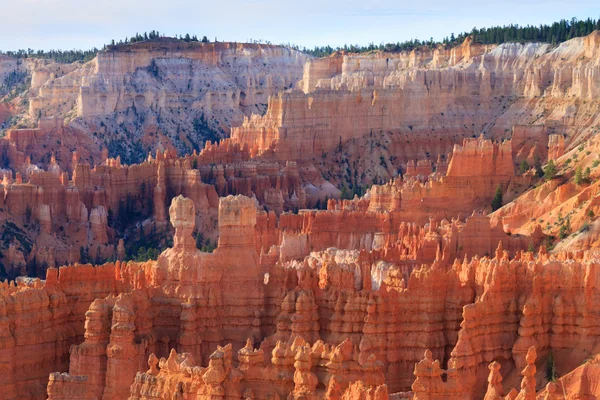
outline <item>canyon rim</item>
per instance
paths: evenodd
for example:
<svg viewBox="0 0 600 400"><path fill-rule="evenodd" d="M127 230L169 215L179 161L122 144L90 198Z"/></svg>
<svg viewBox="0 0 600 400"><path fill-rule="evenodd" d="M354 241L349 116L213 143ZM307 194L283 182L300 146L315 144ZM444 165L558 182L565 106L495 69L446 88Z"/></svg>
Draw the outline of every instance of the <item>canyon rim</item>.
<svg viewBox="0 0 600 400"><path fill-rule="evenodd" d="M152 30L90 50L6 50L0 56L0 399L68 400L279 400L596 399L600 390L600 20L575 18L548 24L478 28L446 38L363 45L299 47L261 41L223 41L196 34L169 35Z"/></svg>

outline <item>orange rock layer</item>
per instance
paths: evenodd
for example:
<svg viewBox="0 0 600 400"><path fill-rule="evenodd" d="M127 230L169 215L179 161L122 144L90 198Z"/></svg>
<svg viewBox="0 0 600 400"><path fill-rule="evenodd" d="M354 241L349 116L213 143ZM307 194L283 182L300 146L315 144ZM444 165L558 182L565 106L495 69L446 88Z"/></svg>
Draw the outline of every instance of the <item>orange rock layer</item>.
<svg viewBox="0 0 600 400"><path fill-rule="evenodd" d="M268 214L257 211L255 201L239 196L221 199L219 209L219 245L213 254L198 251L191 235L195 227L195 202L179 196L170 206L170 219L175 229L174 247L165 251L156 262L108 264L102 267L80 266L49 269L46 281L19 279L17 286L5 284L2 297L4 305L4 381L8 398L39 398L50 371L64 372L51 375L47 390L50 399L127 398L171 398L175 396L221 396L319 398L362 398L385 399L393 393L412 390L416 398L441 398L439 393L458 393L466 398L485 394L488 363L499 360L507 377L526 366L525 353L533 345L541 355L573 348L581 343L592 349L600 337L594 325L596 260L590 253L551 255L520 252L525 243L512 236L498 242L494 258L486 257L452 261L450 244L474 228L490 221L482 216L479 223L428 225L427 232L400 224L396 236L386 229L373 234L378 251L296 249L296 254L286 249L293 237L320 235L315 229L320 216L349 216L348 211L326 211L282 218L278 228L268 228ZM428 348L431 352L426 360L439 359L441 364L450 366L455 384L420 383L421 369L414 367ZM411 267L387 257L396 246L407 246L412 243L433 241L437 252L427 264L419 265L426 257L413 248ZM282 238L265 252L258 243L279 229ZM281 223L291 217L298 219L291 230L283 229ZM514 246L512 260L503 245ZM483 248L472 249L475 253L484 254ZM438 368L431 378L442 375ZM439 397L422 397L435 392Z"/></svg>

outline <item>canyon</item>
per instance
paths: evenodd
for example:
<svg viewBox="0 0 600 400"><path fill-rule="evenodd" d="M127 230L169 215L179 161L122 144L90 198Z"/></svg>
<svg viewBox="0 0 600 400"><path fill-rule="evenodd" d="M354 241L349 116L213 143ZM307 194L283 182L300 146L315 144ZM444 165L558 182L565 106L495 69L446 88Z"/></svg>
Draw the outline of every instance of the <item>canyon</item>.
<svg viewBox="0 0 600 400"><path fill-rule="evenodd" d="M13 73L23 77L28 89L4 97L0 110L3 135L0 139L0 266L0 337L3 398L64 400L253 399L421 399L553 399L596 398L600 344L599 245L600 85L600 31L559 44L531 43L478 44L468 37L460 46L416 49L410 52L337 53L319 59L287 47L261 44L185 42L167 38L107 47L88 63L63 64L50 60L0 56L0 81Z"/></svg>

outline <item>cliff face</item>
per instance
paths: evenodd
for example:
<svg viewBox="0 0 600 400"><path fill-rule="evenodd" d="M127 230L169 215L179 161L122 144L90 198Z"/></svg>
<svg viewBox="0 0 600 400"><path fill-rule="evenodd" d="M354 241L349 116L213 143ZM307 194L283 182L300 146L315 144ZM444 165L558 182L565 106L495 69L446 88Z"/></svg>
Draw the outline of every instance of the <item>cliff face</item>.
<svg viewBox="0 0 600 400"><path fill-rule="evenodd" d="M439 158L436 164L421 160L417 164L409 163L407 171L403 178L398 178L382 185L373 185L362 199L356 199L352 201L357 206L362 203L368 203L368 210L374 212L386 212L394 213L398 219L424 224L433 216L439 219L463 218L475 210L488 208L497 188L513 196L517 194L520 186L527 186L531 178L515 175L512 141L496 143L481 136L477 139L470 138L464 139L462 145L455 145L449 157L451 161L447 164ZM435 165L436 173L431 172Z"/></svg>
<svg viewBox="0 0 600 400"><path fill-rule="evenodd" d="M173 147L186 152L201 148L205 138L214 140L242 121L244 115L264 112L269 95L291 88L301 77L303 66L308 57L296 51L278 46L229 43L186 43L163 39L159 41L112 47L100 52L95 59L85 64L59 69L48 66L32 67L32 83L29 95L29 119L33 121L40 117L51 116L66 118L89 134L97 147L108 147L111 152L138 162L144 151Z"/></svg>
<svg viewBox="0 0 600 400"><path fill-rule="evenodd" d="M229 43L185 43L165 39L108 48L87 64L61 65L47 61L3 59L0 75L21 69L31 75L31 87L21 100L28 102L29 110L23 121L32 123L43 116L65 118L72 126L88 135L96 152L105 147L128 163L141 161L146 151L176 148L181 152L199 151L205 139L213 140L232 129L231 136L242 147L246 144L253 155L262 154L280 160L313 160L327 167L332 165L332 154L338 146L351 157L359 148L370 147L372 156L360 166L365 175L375 167L377 174L366 177L387 179L410 161L447 155L463 138L483 133L496 139L507 138L513 126L539 126L545 135L562 134L572 140L588 136L598 121L598 31L586 37L574 39L554 47L547 44L510 44L483 46L467 41L460 47L407 53L356 55L338 54L322 59L312 59L301 53L279 46ZM519 155L519 160L545 158L545 150ZM388 167L380 168L379 157L384 157Z"/></svg>
<svg viewBox="0 0 600 400"><path fill-rule="evenodd" d="M0 297L2 319L2 375L1 380L5 388L3 397L9 399L15 398L36 399L42 398L46 390L48 372L68 369L68 357L69 347L83 339L85 331L84 327L85 313L94 299L117 293L124 289L115 281L115 264L107 264L99 267L86 266L64 267L49 270L46 280L22 278L15 283L3 282Z"/></svg>
<svg viewBox="0 0 600 400"><path fill-rule="evenodd" d="M0 202L8 228L16 230L16 239L5 243L6 274L10 277L27 272L31 275L43 276L47 267L80 261L88 254L91 259L100 260L118 256L122 261L136 243L129 243L119 251L117 244L125 229L138 222L143 222L140 237L158 232L166 235L167 205L173 197L181 194L193 200L196 211L195 233L215 241L220 232L216 223L219 195L240 194L254 198L260 206L271 213L264 224L279 224L280 228L273 232L266 232L257 248L267 251L281 240L286 240L282 257L305 255L312 250L330 247L371 250L382 240L374 236L379 232L398 232L401 222L417 223L420 227L428 222L468 218L474 209L487 208L498 186L508 195L513 188L532 179L514 175L511 141L497 143L484 139L465 139L462 146L456 145L448 163L439 159L436 164L421 161L402 178L383 185L374 185L363 198L338 203L330 201L330 212L300 211L300 215L281 214L287 211L295 211L314 204L316 186L336 189L310 168L299 169L296 162L282 163L251 158L250 152L227 140L217 145L207 145L200 154L177 158L172 152L159 153L141 164L122 166L119 159L108 158L93 168L79 161L79 154L74 155L72 172L63 171L55 157L51 157L49 169L45 172L31 163L19 149L27 149L46 130L12 130L7 142L7 156L15 164L24 158L15 179L7 172L1 185L5 193ZM494 249L497 241L480 250L488 253ZM504 234L502 228L495 227L493 237ZM435 255L435 246L431 244L430 255ZM422 175L435 168L436 173ZM129 216L135 210L138 216ZM485 230L491 229L487 222Z"/></svg>
<svg viewBox="0 0 600 400"><path fill-rule="evenodd" d="M596 32L588 37L575 39L553 48L545 44L505 44L498 46L479 46L466 41L461 47L450 50L438 49L430 52L366 55L337 55L325 59L311 60L306 67L300 89L270 97L269 108L264 116L254 115L232 130L232 138L262 153L278 158L298 160L323 157L345 143L382 132L390 133L384 145L394 147L395 166L423 157L409 146L397 149L394 144L406 142L421 143L417 147L432 160L449 152L446 140L459 144L462 138L483 133L498 138L506 138L514 125L541 125L572 137L589 135L597 119L589 111L598 109L598 60L590 55L598 53L597 38L600 33Z"/></svg>
<svg viewBox="0 0 600 400"><path fill-rule="evenodd" d="M493 258L484 257L448 264L440 252L430 264L404 271L401 265L381 260L384 253L363 253L331 249L278 263L272 258L256 253L256 211L251 200L240 196L223 199L220 205L220 226L224 233L215 254L201 253L193 247L193 202L177 197L169 208L175 231L174 247L164 252L158 261L139 266L120 263L115 275L131 290L93 302L86 316L85 342L71 348L70 374L52 374L48 388L49 398L86 398L82 389L107 399L118 398L170 398L175 393L200 398L242 396L338 399L342 396L371 396L375 399L387 399L392 392L412 390L415 398L479 398L486 392L487 363L500 360L508 387L516 385L521 368L527 382L521 393L535 393L536 383L531 372L536 358L527 354L529 348L537 349L541 361L551 349L561 365L563 352L585 341L585 348L594 348L600 336L587 330L585 317L594 306L595 258L567 255L548 256L543 249L536 255L517 251L512 259L500 243ZM448 365L448 371L442 370L435 358ZM571 357L586 358L585 353L569 353ZM449 376L444 383L441 378L444 371ZM490 327L489 320L496 321L497 327ZM542 316L550 322L542 325ZM247 268L238 269L241 261Z"/></svg>
<svg viewBox="0 0 600 400"><path fill-rule="evenodd" d="M595 248L599 246L599 228L597 216L600 211L600 203L597 195L600 189L597 152L600 148L600 141L597 135L593 135L587 140L580 139L567 148L565 144L565 138L561 135L550 135L549 148L549 157L553 162L555 174L524 193L491 215L493 221L502 225L511 232L530 232L539 225L545 234L561 238L563 242L558 244L557 249L569 250Z"/></svg>
<svg viewBox="0 0 600 400"><path fill-rule="evenodd" d="M22 278L0 285L0 365L6 398L63 400L280 398L297 399L532 399L537 395L550 399L596 393L586 382L596 376L591 356L599 350L597 252L586 249L600 246L597 157L599 37L597 33L552 48L544 44L480 46L467 42L455 49L395 54L337 55L318 61L276 46L155 42L105 50L93 62L60 67L51 62L29 60L20 65L0 58L0 74L18 67L31 73L31 117L42 114L36 129L10 129L0 143L0 189L2 263L10 277L26 273L46 276L46 280ZM63 266L88 257L125 259L137 239L157 232L174 240L154 261ZM186 134L191 125L201 136L208 126L227 125L253 112L262 113L267 92L274 92L265 115L248 117L228 138L178 158L174 146L198 142ZM138 164L124 165L125 157L110 158L116 148L100 149L99 143L116 143L117 134L134 131L144 148L161 148ZM359 198L339 200L340 191L330 183L351 183L355 189L387 178ZM531 188L546 158L556 163L556 176ZM543 372L552 356L562 380L547 386ZM499 186L508 205L487 216L491 200ZM219 242L212 254L196 248L200 234ZM565 236L552 255L545 250L546 235ZM42 117L46 111L68 119ZM327 210L304 209L315 204ZM57 139L60 151L50 151Z"/></svg>
<svg viewBox="0 0 600 400"><path fill-rule="evenodd" d="M4 252L5 276L14 277L20 274L44 277L45 268L72 262L82 261L82 254L89 254L90 258L98 261L116 257L119 237L136 222L144 221L142 234L165 233L167 206L173 197L182 194L193 200L197 211L195 232L214 242L218 236L217 213L219 198L232 194L241 194L255 198L266 210L278 213L307 207L307 199L297 165L293 162L286 163L253 161L249 154L238 146L209 145L199 154L179 158L172 152L157 153L142 163L129 166L122 165L119 159L106 158L106 152L100 155L105 160L92 168L86 161L91 161L88 149L78 139L77 132L53 119L42 119L37 129L21 129L9 130L7 138L0 139L0 161L11 164L17 172L2 170L0 186L0 222L11 235L4 235L0 247L10 251ZM65 142L72 139L75 147L83 149L70 155L70 159L63 153L52 155L48 153L38 154L32 149L59 133ZM38 160L49 157L48 169L44 170L31 160L31 156Z"/></svg>
<svg viewBox="0 0 600 400"><path fill-rule="evenodd" d="M107 264L101 267L74 266L48 270L46 281L20 279L17 286L4 284L5 322L5 373L8 398L38 398L49 370L70 371L50 374L47 391L50 399L76 399L169 398L181 389L186 396L286 396L336 399L354 396L384 400L393 392L412 390L420 399L437 392L440 399L452 393L469 398L485 391L485 379L479 377L491 360L502 360L505 375L524 366L523 351L534 345L543 356L551 349L558 357L581 343L592 349L600 336L586 328L595 303L594 286L596 260L591 253L549 255L542 249L537 256L520 251L536 239L504 234L491 226L487 216L472 216L465 224L432 220L424 227L393 220L388 213L366 212L367 204L329 202L331 210L282 215L277 223L275 214L258 211L254 200L241 196L222 198L219 205L219 247L211 254L197 251L192 235L196 222L194 201L178 196L170 205L170 221L175 231L173 247L162 253L156 262ZM436 358L449 368L447 385L435 381L443 372L425 374L422 367L414 368L425 352L428 366ZM49 334L24 334L38 329L33 321L42 321ZM495 253L495 258L479 257L475 254ZM552 322L542 325L536 316L542 316ZM488 328L490 319L498 322L498 328ZM570 354L583 360L588 353ZM195 384L174 385L175 380ZM350 250L326 248L333 245Z"/></svg>

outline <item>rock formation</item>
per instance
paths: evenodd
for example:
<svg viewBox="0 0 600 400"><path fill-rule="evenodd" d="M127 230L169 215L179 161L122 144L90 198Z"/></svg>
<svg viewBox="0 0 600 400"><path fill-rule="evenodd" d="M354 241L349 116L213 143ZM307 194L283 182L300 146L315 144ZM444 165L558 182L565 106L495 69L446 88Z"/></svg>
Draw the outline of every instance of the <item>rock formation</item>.
<svg viewBox="0 0 600 400"><path fill-rule="evenodd" d="M478 45L467 39L462 46L399 53L341 54L317 60L279 45L177 42L167 39L106 48L88 63L61 66L49 61L0 58L0 79L9 69L31 74L31 89L7 111L38 128L9 129L0 142L0 248L1 274L16 280L0 283L0 378L5 399L192 399L525 399L553 399L599 395L592 382L598 379L596 354L600 345L597 248L600 244L597 157L598 63L599 33L554 46L543 44ZM162 240L151 260L135 253L149 238ZM496 189L501 188L503 207L488 216ZM549 367L556 381L547 382L543 374ZM231 128L231 137L212 142Z"/></svg>
<svg viewBox="0 0 600 400"><path fill-rule="evenodd" d="M596 51L597 36L596 32L585 38L574 39L551 50L547 44L504 44L499 46L479 45L467 40L461 47L393 54L361 55L337 55L307 62L299 89L271 96L266 115L247 117L241 127L232 129L232 138L261 154L270 154L275 158L300 160L308 154L318 157L322 154L334 152L338 145L382 132L391 134L383 137L390 154L395 156L395 166L417 159L428 158L433 161L440 155L445 155L464 138L483 132L497 138L505 138L516 124L515 133L521 138L522 126L536 124L543 133L563 133L550 114L537 113L549 102L555 102L551 107L562 110L570 104L566 99L570 94L592 101L598 85L592 77L597 66L596 61L585 56ZM557 75L552 73L552 67L566 62L578 65ZM588 120L569 121L582 132L593 128ZM545 146L540 142L541 151L529 151L525 158L534 158L537 152L543 158ZM523 141L531 149L532 141ZM526 104L533 100L536 105Z"/></svg>
<svg viewBox="0 0 600 400"><path fill-rule="evenodd" d="M49 398L85 398L91 394L109 399L157 393L160 399L181 391L197 396L261 393L281 396L349 397L383 399L389 394L410 390L419 398L434 398L448 391L467 396L485 392L486 381L475 379L496 358L522 369L523 346L535 345L542 352L559 352L585 340L591 347L599 339L585 327L593 320L595 259L591 254L532 255L515 249L511 260L502 241L493 258L475 256L461 263L448 256L449 250L438 250L430 264L395 265L385 252L393 242L384 241L382 250L362 253L334 250L310 254L285 250L292 231L269 247L268 255L258 243L267 243L269 224L252 199L230 196L219 201L219 246L212 255L196 249L191 235L195 224L195 202L179 196L172 201L170 220L175 229L174 247L161 254L157 262L108 264L101 267L77 266L48 269L46 282L19 280L16 285L4 285L5 321L30 321L22 314L45 315L52 332L65 331L60 337L44 335L22 336L36 327L30 323L14 331L5 329L4 342L13 351L5 352L7 398L38 398L50 372L70 370L68 374L52 374L48 386ZM40 341L62 351L40 352L25 365L18 354L44 348ZM205 384L171 387L171 373L194 382L197 375ZM17 307L14 301L31 302L33 298L56 299L36 303L38 308ZM538 325L535 315L551 315L550 324ZM319 235L311 219L298 225L313 224L306 236ZM425 352L425 362L414 370L417 379L413 384L413 368ZM442 365L448 364L448 381L442 382ZM460 234L469 224L462 228L452 224L451 235ZM432 220L427 237L441 228ZM484 328L493 320L499 324L488 332ZM288 376L276 384L268 383L277 376ZM238 363L232 363L231 353L238 351ZM285 262L270 254L287 254ZM146 363L149 357L151 368L145 375ZM151 353L165 361L154 362ZM225 342L233 346L218 349Z"/></svg>
<svg viewBox="0 0 600 400"><path fill-rule="evenodd" d="M444 280L435 280L443 270L441 259L399 277L404 283L396 284L389 266L383 276L375 273L380 264L360 258L347 265L336 256L328 262L316 254L305 259L304 265L292 260L278 267L261 257L262 269L253 267L257 254L255 241L256 207L249 198L231 197L221 201L220 212L221 237L218 249L212 254L202 254L188 243L194 224L193 201L176 197L171 208L171 220L176 230L175 247L162 254L157 262L138 266L117 264L115 285L136 289L121 300L110 297L90 309L99 310L89 313L84 348L100 343L109 359L100 363L80 360L82 350L71 349L70 375L63 379L52 381L53 393L61 394L60 387L65 381L65 391L71 391L73 383L103 385L105 396L116 396L116 387L110 383L111 360L123 360L110 357L110 349L119 343L120 348L129 348L138 361L152 353L167 356L169 346L195 351L193 360L207 360L206 353L225 340L240 350L245 344L263 342L261 347L276 354L285 353L276 342L287 343L306 337L314 344L319 341L358 349L354 359L360 363L381 362L387 385L391 392L408 389L412 381L411 364L420 360L419 349L431 348L438 358L444 359L446 348L456 346L452 353L456 389L466 394L478 389L476 383L464 377L485 366L487 358L501 356L518 363L519 342L527 337L517 333L519 306L513 299L534 294L543 286L548 299L566 295L566 285L551 291L553 277L563 276L564 267L570 271L585 270L596 265L584 259L576 267L540 252L537 262L527 253L519 254L510 264L505 251L500 248L494 258L453 263ZM512 312L512 332L489 337L487 344L479 342L471 333L473 325L489 320L466 310L492 298L495 292L504 297L504 307ZM158 313L153 321L136 319L131 328L134 336L115 336L115 318L140 308L162 310L170 299L173 314ZM303 368L305 348L298 346L296 353L297 370L290 370L288 389L309 393L315 389L309 370ZM576 337L563 337L555 335L555 340L538 342L538 346L550 346L554 351L571 346ZM383 333L377 326L385 315L404 316L393 322L394 330ZM575 287L589 287L588 274L581 272L569 279ZM421 321L417 314L407 312L422 309L447 322ZM248 332L254 332L250 343L237 334L245 332L229 324L234 321L251 328ZM336 377L337 385L326 381L329 391L342 393L349 387ZM118 361L119 379L126 379L129 366ZM242 263L247 267L233 275L225 271ZM410 323L420 327L415 336L404 330ZM397 347L390 333L403 338L403 347ZM232 286L224 286L219 276L230 276ZM515 286L517 274L527 279L519 287ZM107 321L104 325L91 322L99 311L98 318ZM291 304L286 299L280 307L278 299L285 293ZM244 297L239 287L245 287L250 297ZM270 277L265 287L263 279L266 270ZM340 290L343 295L336 300L332 295ZM249 314L242 313L239 304L244 304ZM486 306L487 313L495 313L496 308ZM249 363L249 357L243 356L239 362ZM226 319L235 310L236 320ZM475 301L476 292L486 293ZM489 284L485 276L496 277ZM551 300L545 307L556 308ZM385 381L379 380L371 383L378 386ZM463 325L459 327L463 305ZM461 350L468 344L469 352ZM478 354L490 354L480 359ZM92 329L100 329L96 335Z"/></svg>

